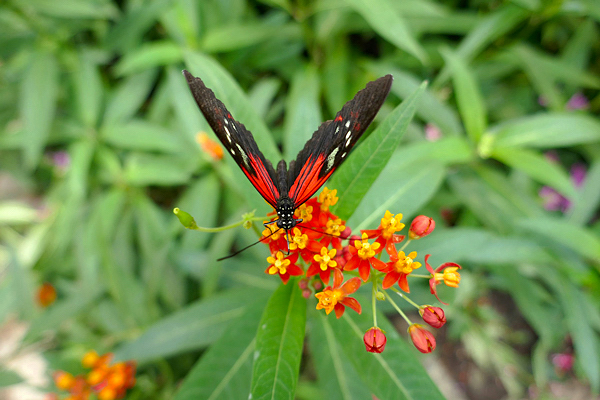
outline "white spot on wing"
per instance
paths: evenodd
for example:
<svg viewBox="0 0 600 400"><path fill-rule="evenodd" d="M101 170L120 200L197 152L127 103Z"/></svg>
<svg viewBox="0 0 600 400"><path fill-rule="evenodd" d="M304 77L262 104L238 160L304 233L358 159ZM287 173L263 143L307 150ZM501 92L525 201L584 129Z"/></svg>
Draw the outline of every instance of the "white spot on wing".
<svg viewBox="0 0 600 400"><path fill-rule="evenodd" d="M351 138L348 138L346 142L345 146L348 147L351 140Z"/></svg>
<svg viewBox="0 0 600 400"><path fill-rule="evenodd" d="M226 135L229 142L231 143L231 135L227 127L225 126L224 125L225 132L226 130Z"/></svg>
<svg viewBox="0 0 600 400"><path fill-rule="evenodd" d="M340 128L338 125L336 128L336 130L334 134L337 134L339 132Z"/></svg>
<svg viewBox="0 0 600 400"><path fill-rule="evenodd" d="M348 120L345 125L346 128L349 128L350 124L350 120Z"/></svg>
<svg viewBox="0 0 600 400"><path fill-rule="evenodd" d="M235 155L235 151L232 147L230 150L230 151L232 155Z"/></svg>
<svg viewBox="0 0 600 400"><path fill-rule="evenodd" d="M349 130L346 135L345 138L348 139L349 139L350 135L351 137L352 132Z"/></svg>
<svg viewBox="0 0 600 400"><path fill-rule="evenodd" d="M342 152L341 158L344 158L347 154L345 151L343 154Z"/></svg>
<svg viewBox="0 0 600 400"><path fill-rule="evenodd" d="M339 150L339 147L337 147L328 155L327 160L327 171L331 170L335 160L335 157Z"/></svg>
<svg viewBox="0 0 600 400"><path fill-rule="evenodd" d="M248 158L246 154L238 143L236 143L236 145L243 159L244 163L245 164L248 169L249 167Z"/></svg>
<svg viewBox="0 0 600 400"><path fill-rule="evenodd" d="M227 125L229 123L227 118L224 118L224 123Z"/></svg>

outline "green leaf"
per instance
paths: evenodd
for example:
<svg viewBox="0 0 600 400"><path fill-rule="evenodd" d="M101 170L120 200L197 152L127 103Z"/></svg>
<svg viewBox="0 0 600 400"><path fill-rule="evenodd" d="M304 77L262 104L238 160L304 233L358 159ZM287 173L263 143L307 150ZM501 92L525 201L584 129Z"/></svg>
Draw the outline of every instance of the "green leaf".
<svg viewBox="0 0 600 400"><path fill-rule="evenodd" d="M593 391L597 392L600 388L600 361L598 357L600 350L600 345L598 335L590 325L585 311L587 308L586 300L582 294L581 288L575 286L564 281L560 288L561 300L563 307L566 311L565 316L572 338L578 363L585 372ZM596 248L600 254L600 242Z"/></svg>
<svg viewBox="0 0 600 400"><path fill-rule="evenodd" d="M47 141L54 120L59 82L58 66L54 55L46 52L36 52L31 64L22 81L21 90L20 113L24 123L24 134L22 140L25 164L28 169L32 169L36 167Z"/></svg>
<svg viewBox="0 0 600 400"><path fill-rule="evenodd" d="M524 172L533 179L552 187L560 192L565 196L573 199L576 195L574 187L568 175L561 166L556 164L537 152L520 148L515 147L511 148L496 148L490 156L511 167Z"/></svg>
<svg viewBox="0 0 600 400"><path fill-rule="evenodd" d="M101 130L101 137L105 142L122 149L171 153L182 152L183 144L175 133L158 125L141 120L133 120L122 124L112 124L105 127Z"/></svg>
<svg viewBox="0 0 600 400"><path fill-rule="evenodd" d="M339 200L334 212L342 218L347 219L351 216L375 180L382 171L396 149L414 114L419 100L427 84L423 83L418 90L405 100L381 123L375 131L356 148L349 157L351 161L346 161L334 175L328 186L337 189Z"/></svg>
<svg viewBox="0 0 600 400"><path fill-rule="evenodd" d="M254 399L293 399L297 383L305 335L306 315L306 300L302 297L300 289L294 280L285 285L281 285L272 296L264 310L256 338L256 353L254 362L250 397Z"/></svg>
<svg viewBox="0 0 600 400"><path fill-rule="evenodd" d="M389 323L384 316L380 315L378 319L380 328L384 330L387 338L385 350L382 354L374 354L366 351L363 341L364 333L373 325L372 316L365 312L358 315L347 309L342 318L332 321L330 325L343 352L347 354L358 374L377 398L389 400L415 400L419 399L440 400L445 399L415 356L417 350L409 346L404 339L399 337L394 326Z"/></svg>
<svg viewBox="0 0 600 400"><path fill-rule="evenodd" d="M399 157L394 157L386 166L363 199L359 206L348 221L347 225L352 227L356 231L360 229L375 229L379 224L379 220L384 216L386 209L394 214L399 213L406 215L413 215L437 192L445 175L445 169L438 161L422 160L420 162L407 164Z"/></svg>
<svg viewBox="0 0 600 400"><path fill-rule="evenodd" d="M98 72L98 66L89 52L82 52L79 58L79 63L78 68L73 77L76 97L77 106L79 117L85 127L95 129L99 120L104 94L100 75Z"/></svg>
<svg viewBox="0 0 600 400"><path fill-rule="evenodd" d="M477 144L487 127L486 114L487 114L486 107L477 83L471 71L467 65L466 61L449 50L443 50L442 53L452 72L454 86L459 110L468 135L473 142Z"/></svg>
<svg viewBox="0 0 600 400"><path fill-rule="evenodd" d="M353 354L346 354L344 350L336 340L332 326L341 322L325 315L322 311L311 309L309 316L309 341L311 353L319 356L312 359L316 370L318 382L322 388L322 392L327 394L327 400L338 400L367 399L371 396L371 392L353 367L350 359Z"/></svg>
<svg viewBox="0 0 600 400"><path fill-rule="evenodd" d="M11 370L6 369L2 368L4 369L0 369L0 388L2 388L18 384L23 382L23 378L18 374L15 372Z"/></svg>
<svg viewBox="0 0 600 400"><path fill-rule="evenodd" d="M225 52L246 48L274 38L291 37L300 37L301 33L300 27L294 23L290 23L283 25L275 25L262 22L242 25L237 24L221 26L208 32L204 37L201 46L202 50L208 53Z"/></svg>
<svg viewBox="0 0 600 400"><path fill-rule="evenodd" d="M112 19L118 16L119 12L117 5L107 1L92 1L70 0L65 0L60 2L56 2L51 0L30 0L27 5L38 12L50 16L68 19Z"/></svg>
<svg viewBox="0 0 600 400"><path fill-rule="evenodd" d="M564 147L588 143L600 142L600 122L588 115L576 113L545 113L525 117L509 121L499 125L491 130L493 147L524 147L549 148Z"/></svg>
<svg viewBox="0 0 600 400"><path fill-rule="evenodd" d="M463 128L455 109L448 104L440 100L438 95L428 88L423 94L421 99L418 104L416 114L423 120L427 122L431 122L441 129L444 134L451 135L459 134L463 132ZM409 97L419 86L421 82L416 75L410 74L393 66L385 64L373 64L369 68L377 72L378 75L389 73L393 75L394 81L391 92L397 95L402 99Z"/></svg>
<svg viewBox="0 0 600 400"><path fill-rule="evenodd" d="M347 0L350 6L365 19L373 30L391 43L411 54L424 64L428 62L428 58L426 53L407 26L405 20L391 4L389 0Z"/></svg>
<svg viewBox="0 0 600 400"><path fill-rule="evenodd" d="M165 65L175 64L181 61L182 57L182 53L181 46L171 41L163 40L165 41L158 41L145 44L139 48L126 54L115 67L115 72L121 76L130 74Z"/></svg>
<svg viewBox="0 0 600 400"><path fill-rule="evenodd" d="M536 233L541 236L550 239L563 245L573 250L583 256L591 259L596 262L600 262L600 239L589 230L581 227L576 226L562 219L545 217L518 220L516 224L528 231Z"/></svg>
<svg viewBox="0 0 600 400"><path fill-rule="evenodd" d="M530 16L530 11L511 3L505 3L489 14L482 18L475 28L469 31L468 35L462 40L456 51L456 55L468 62L472 60L476 55L493 42L504 35ZM450 76L450 66L444 66L431 86L438 89L443 86Z"/></svg>
<svg viewBox="0 0 600 400"><path fill-rule="evenodd" d="M600 160L597 160L592 163L587 171L583 186L572 203L572 205L567 214L567 219L572 223L579 225L584 225L593 218L594 215L600 204Z"/></svg>
<svg viewBox="0 0 600 400"><path fill-rule="evenodd" d="M168 155L158 155L142 153L133 153L127 159L125 169L125 177L127 182L136 186L161 185L168 186L183 184L187 183L191 175L196 168L196 161L182 156Z"/></svg>
<svg viewBox="0 0 600 400"><path fill-rule="evenodd" d="M236 320L247 312L248 306L248 299L255 299L259 302L266 300L267 292L256 289L243 289L237 288L204 300L193 303L169 316L162 319L144 331L140 337L119 347L115 353L115 357L120 360L135 360L143 362L159 358L163 358L188 351L195 350L208 346L221 336L231 321Z"/></svg>
<svg viewBox="0 0 600 400"><path fill-rule="evenodd" d="M126 121L133 117L146 100L155 83L156 75L155 71L150 70L132 76L127 78L120 84L116 88L109 99L104 117L104 125L108 125L114 123Z"/></svg>
<svg viewBox="0 0 600 400"><path fill-rule="evenodd" d="M313 132L318 128L322 121L319 100L319 82L316 67L309 65L297 73L292 80L289 94L287 98L284 128L284 142L285 146L284 159L294 159L296 154L303 149L304 145L310 138Z"/></svg>
<svg viewBox="0 0 600 400"><path fill-rule="evenodd" d="M191 400L204 399L208 400L227 399L236 400L247 397L250 390L251 377L256 334L264 304L264 298L257 301L250 301L243 314L231 322L222 335L201 358L187 375L173 400Z"/></svg>

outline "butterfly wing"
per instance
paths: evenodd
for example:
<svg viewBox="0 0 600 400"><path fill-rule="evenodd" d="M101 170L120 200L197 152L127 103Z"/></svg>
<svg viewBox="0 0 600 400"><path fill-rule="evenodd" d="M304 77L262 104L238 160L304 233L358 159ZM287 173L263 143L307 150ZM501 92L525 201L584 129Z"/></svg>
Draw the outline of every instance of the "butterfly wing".
<svg viewBox="0 0 600 400"><path fill-rule="evenodd" d="M365 88L359 91L354 98L346 103L333 120L325 121L313 134L311 138L300 152L295 160L290 163L288 175L288 180L291 184L289 188L289 197L294 201L295 207L298 207L310 198L325 182L346 158L353 147L373 120L388 95L393 79L392 75L387 75L374 81L368 83Z"/></svg>
<svg viewBox="0 0 600 400"><path fill-rule="evenodd" d="M245 126L234 119L221 101L216 98L212 90L206 87L201 79L191 75L188 71L184 70L183 72L195 100L207 121L223 145L231 155L253 185L268 203L275 207L280 196L280 192L275 182L278 182L276 173L271 163L267 160L259 149L251 133Z"/></svg>

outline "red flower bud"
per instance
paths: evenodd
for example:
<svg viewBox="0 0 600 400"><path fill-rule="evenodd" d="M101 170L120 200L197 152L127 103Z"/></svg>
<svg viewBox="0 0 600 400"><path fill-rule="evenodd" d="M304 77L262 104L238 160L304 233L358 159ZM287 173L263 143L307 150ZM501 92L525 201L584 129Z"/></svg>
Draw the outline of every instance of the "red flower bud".
<svg viewBox="0 0 600 400"><path fill-rule="evenodd" d="M435 349L436 345L435 339L433 335L428 331L418 324L413 324L407 329L415 346L420 352L425 353L430 353Z"/></svg>
<svg viewBox="0 0 600 400"><path fill-rule="evenodd" d="M425 322L431 326L435 328L439 328L445 324L446 322L445 314L442 308L438 307L435 307L427 305L420 308L419 312Z"/></svg>
<svg viewBox="0 0 600 400"><path fill-rule="evenodd" d="M363 338L366 349L368 352L377 353L382 353L384 350L387 340L387 339L384 333L381 329L376 327L371 327L365 334Z"/></svg>
<svg viewBox="0 0 600 400"><path fill-rule="evenodd" d="M435 221L431 218L424 215L420 215L415 217L411 224L409 231L409 239L418 239L428 235L434 230L435 226Z"/></svg>

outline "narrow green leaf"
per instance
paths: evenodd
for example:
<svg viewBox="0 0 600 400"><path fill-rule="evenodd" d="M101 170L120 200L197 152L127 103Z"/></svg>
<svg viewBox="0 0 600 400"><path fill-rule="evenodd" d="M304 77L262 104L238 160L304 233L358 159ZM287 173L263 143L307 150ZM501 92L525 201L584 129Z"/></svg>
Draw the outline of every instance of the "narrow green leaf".
<svg viewBox="0 0 600 400"><path fill-rule="evenodd" d="M205 35L201 44L202 50L208 53L225 52L241 49L258 44L265 41L270 40L274 37L299 37L301 33L300 27L295 23L290 23L283 25L276 25L263 23L259 23L226 25L218 27L210 31Z"/></svg>
<svg viewBox="0 0 600 400"><path fill-rule="evenodd" d="M536 233L541 236L551 239L573 250L583 256L591 259L596 262L600 262L600 239L588 229L576 226L562 219L545 217L525 219L516 221L516 224L528 231Z"/></svg>
<svg viewBox="0 0 600 400"><path fill-rule="evenodd" d="M401 159L394 157L386 166L363 199L359 206L348 221L347 225L352 226L354 230L376 228L387 210L395 214L414 215L437 191L442 182L446 171L438 161L425 160L415 163L405 164Z"/></svg>
<svg viewBox="0 0 600 400"><path fill-rule="evenodd" d="M117 17L119 13L117 6L111 2L103 1L93 1L65 0L60 2L56 2L51 0L32 0L28 2L28 6L43 14L50 16L69 19L112 19Z"/></svg>
<svg viewBox="0 0 600 400"><path fill-rule="evenodd" d="M112 124L105 127L101 130L101 137L105 142L122 149L171 153L181 152L183 144L175 133L161 126L141 120L133 120L122 124Z"/></svg>
<svg viewBox="0 0 600 400"><path fill-rule="evenodd" d="M196 350L208 346L220 337L230 323L246 313L248 305L248 299L266 300L267 292L256 289L241 289L237 288L204 300L193 303L156 323L144 331L140 337L119 347L115 353L115 357L120 360L132 359L142 362L158 358L163 358L191 350Z"/></svg>
<svg viewBox="0 0 600 400"><path fill-rule="evenodd" d="M524 20L530 16L530 11L511 3L505 3L489 14L482 18L475 28L471 30L468 34L461 42L456 51L456 55L469 62L488 45L514 28ZM438 89L443 86L450 77L450 66L444 66L431 86Z"/></svg>
<svg viewBox="0 0 600 400"><path fill-rule="evenodd" d="M322 388L323 393L327 394L327 400L358 400L367 399L371 396L371 392L353 367L350 361L352 354L346 354L336 340L332 325L340 322L326 315L321 311L312 309L309 314L309 327L310 331L309 342L312 354L319 355L313 358L317 374L318 383Z"/></svg>
<svg viewBox="0 0 600 400"><path fill-rule="evenodd" d="M231 322L222 335L201 358L187 375L173 400L195 400L199 399L212 400L228 399L233 400L247 398L250 388L255 341L256 334L264 304L264 298L257 301L250 299L244 313L236 319Z"/></svg>
<svg viewBox="0 0 600 400"><path fill-rule="evenodd" d="M98 66L89 52L82 52L80 55L78 68L73 77L75 90L78 113L80 119L87 128L96 128L99 120L103 99L104 93L100 76L98 70Z"/></svg>
<svg viewBox="0 0 600 400"><path fill-rule="evenodd" d="M18 384L23 382L23 378L18 374L15 372L11 370L5 369L4 368L0 370L0 389L6 387Z"/></svg>
<svg viewBox="0 0 600 400"><path fill-rule="evenodd" d="M345 220L350 217L383 169L396 149L414 114L419 101L427 83L423 83L418 90L400 104L378 127L375 131L356 148L349 157L350 161L346 161L333 176L329 186L338 190L339 200L334 212Z"/></svg>
<svg viewBox="0 0 600 400"><path fill-rule="evenodd" d="M284 158L289 160L294 159L296 154L303 149L306 142L310 139L312 132L316 130L322 122L321 111L319 100L319 82L316 67L309 65L297 73L292 80L290 91L287 97L283 139L285 147Z"/></svg>
<svg viewBox="0 0 600 400"><path fill-rule="evenodd" d="M305 335L306 315L306 300L301 296L301 292L297 284L293 281L286 285L281 285L272 296L264 311L256 338L256 348L251 387L251 398L256 400L269 399L293 399L297 382Z"/></svg>
<svg viewBox="0 0 600 400"><path fill-rule="evenodd" d="M30 224L38 220L39 216L39 211L32 206L27 205L27 204L14 201L2 201L0 204L0 226Z"/></svg>
<svg viewBox="0 0 600 400"><path fill-rule="evenodd" d="M445 399L415 356L417 351L403 339L399 337L394 326L388 322L384 316L380 315L378 319L380 327L385 331L387 339L385 350L382 354L374 354L366 351L363 341L364 334L372 325L372 315L366 312L359 315L347 309L342 318L332 321L330 325L340 346L345 354L352 356L349 358L359 375L377 398L389 400L415 400L419 399L438 400Z"/></svg>
<svg viewBox="0 0 600 400"><path fill-rule="evenodd" d="M350 54L348 40L346 36L338 35L340 36L328 37L325 44L326 49L323 56L325 56L321 81L325 95L326 103L330 112L334 113L341 109L347 100L348 92L348 84L350 64ZM381 77L391 72L381 72Z"/></svg>
<svg viewBox="0 0 600 400"><path fill-rule="evenodd" d="M479 142L480 138L487 127L487 122L486 118L487 112L484 100L482 96L477 83L465 60L455 54L449 50L443 50L442 53L446 61L450 68L453 78L453 82L459 110L466 130L471 140L475 143Z"/></svg>
<svg viewBox="0 0 600 400"><path fill-rule="evenodd" d="M573 203L567 214L567 218L570 222L580 226L584 225L592 219L596 211L600 205L600 160L597 160L592 163L587 171L584 183Z"/></svg>
<svg viewBox="0 0 600 400"><path fill-rule="evenodd" d="M156 71L150 70L129 77L116 87L116 90L112 93L108 102L104 118L104 124L107 125L128 120L130 118L132 118L146 100L155 83Z"/></svg>
<svg viewBox="0 0 600 400"><path fill-rule="evenodd" d="M593 391L597 392L600 388L600 360L598 356L600 349L599 336L590 325L585 311L587 307L586 299L583 296L580 288L572 285L567 282L563 282L560 289L563 308L567 311L565 317L567 323L572 337L578 363L585 372ZM596 261L600 261L600 243L598 243L596 248L598 252Z"/></svg>
<svg viewBox="0 0 600 400"><path fill-rule="evenodd" d="M248 94L249 98L257 112L263 119L267 114L281 86L281 81L276 78L266 78L260 80L253 85L250 92Z"/></svg>
<svg viewBox="0 0 600 400"><path fill-rule="evenodd" d="M428 88L423 94L421 99L418 104L416 114L423 120L427 122L431 122L441 129L444 134L449 135L455 135L463 132L463 128L455 109L445 102L442 102L434 92ZM393 66L385 64L377 64L373 63L368 67L372 70L376 71L378 76L389 73L394 76L394 84L392 87L391 92L396 94L402 99L409 97L418 88L421 83L417 76L408 73Z"/></svg>
<svg viewBox="0 0 600 400"><path fill-rule="evenodd" d="M36 52L30 66L23 79L21 87L20 107L20 113L24 123L24 132L22 143L24 154L25 165L29 170L36 167L47 141L55 115L56 103L59 83L58 66L54 55L44 52Z"/></svg>
<svg viewBox="0 0 600 400"><path fill-rule="evenodd" d="M506 122L492 129L491 133L495 135L492 139L493 147L523 147L550 148L563 147L589 143L600 142L600 121L585 114L573 113L545 113L524 117Z"/></svg>
<svg viewBox="0 0 600 400"><path fill-rule="evenodd" d="M511 148L496 148L490 156L511 167L522 171L535 180L539 182L552 187L560 192L565 196L573 199L576 195L574 187L568 175L561 166L549 160L539 153L525 149L515 147Z"/></svg>
<svg viewBox="0 0 600 400"><path fill-rule="evenodd" d="M182 57L182 53L181 46L171 41L165 40L147 43L135 50L125 54L124 56L115 67L115 72L121 76L143 71L160 66L175 64L181 61Z"/></svg>
<svg viewBox="0 0 600 400"><path fill-rule="evenodd" d="M160 185L169 186L183 184L187 183L191 175L196 168L196 161L182 156L168 155L160 155L141 153L133 153L127 159L125 169L125 178L128 183L137 186Z"/></svg>
<svg viewBox="0 0 600 400"><path fill-rule="evenodd" d="M426 53L407 26L405 20L391 4L389 0L347 0L350 6L366 20L374 31L399 48L411 54L424 64L428 63L428 58Z"/></svg>

